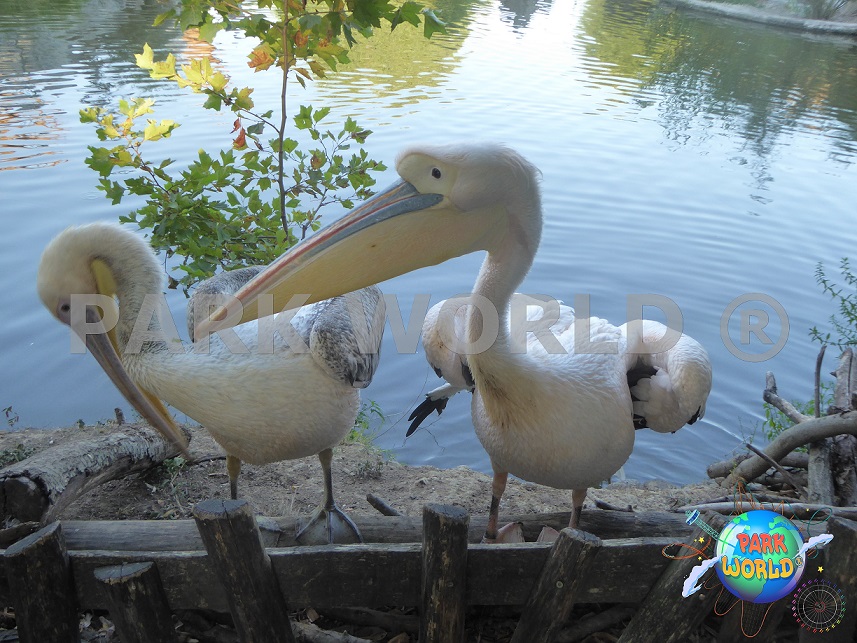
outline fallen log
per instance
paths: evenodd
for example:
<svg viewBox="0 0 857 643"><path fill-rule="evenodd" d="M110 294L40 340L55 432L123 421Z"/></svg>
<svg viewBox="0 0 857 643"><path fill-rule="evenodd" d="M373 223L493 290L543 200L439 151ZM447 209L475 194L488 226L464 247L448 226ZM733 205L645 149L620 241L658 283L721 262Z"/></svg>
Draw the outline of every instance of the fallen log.
<svg viewBox="0 0 857 643"><path fill-rule="evenodd" d="M61 444L44 450L26 459L8 466L0 470L0 516L5 519L16 519L23 522L32 521L48 522L72 502L93 488L108 481L146 470L166 459L179 455L178 448L155 431L143 425L123 425L91 438Z"/></svg>
<svg viewBox="0 0 857 643"><path fill-rule="evenodd" d="M71 520L62 522L68 549L75 550L143 551L197 551L205 549L193 520L158 521L154 520L136 520L116 521L98 520L86 521ZM581 529L605 539L643 537L668 537L681 539L690 534L693 529L684 522L684 517L672 512L647 512L631 513L586 509L581 516ZM420 518L408 516L352 515L367 543L416 543L422 541L422 523ZM303 518L291 517L275 518L256 516L265 547L291 547L297 545L294 536L302 525ZM523 523L525 538L534 541L544 525L559 530L567 526L569 517L567 512L557 513L501 516L501 522L519 522ZM485 530L487 516L472 516L468 532L468 543L480 543Z"/></svg>
<svg viewBox="0 0 857 643"><path fill-rule="evenodd" d="M745 453L726 460L713 463L707 467L707 474L709 478L725 478L742 462L753 457L753 453ZM808 454L803 452L791 452L782 458L779 462L781 466L789 468L804 469L808 469Z"/></svg>
<svg viewBox="0 0 857 643"><path fill-rule="evenodd" d="M825 438L844 434L857 435L857 410L840 414L814 418L799 413L787 402L776 394L776 383L772 373L767 373L767 387L764 394L765 401L782 411L797 423L776 437L764 450L768 457L778 462L786 455L798 447ZM726 487L734 487L741 482L745 483L753 480L769 468L769 462L758 456L754 456L740 463L721 484Z"/></svg>

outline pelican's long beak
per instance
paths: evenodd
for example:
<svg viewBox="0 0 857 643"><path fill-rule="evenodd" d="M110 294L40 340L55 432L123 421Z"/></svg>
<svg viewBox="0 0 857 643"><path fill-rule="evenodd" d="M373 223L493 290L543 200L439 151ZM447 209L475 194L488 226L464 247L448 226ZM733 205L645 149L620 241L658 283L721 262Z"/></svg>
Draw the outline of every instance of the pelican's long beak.
<svg viewBox="0 0 857 643"><path fill-rule="evenodd" d="M231 313L228 320L226 308L219 309L199 327L202 332L245 322L295 306L292 297L302 295L298 305L310 304L359 289L426 266L435 265L454 257L485 248L486 237L490 235L491 226L487 212L462 213L441 194L422 194L407 181L401 180L282 255L236 293L237 300L243 307L241 317ZM265 294L274 297L260 306L260 300Z"/></svg>
<svg viewBox="0 0 857 643"><path fill-rule="evenodd" d="M123 366L118 354L113 334L105 330L101 322L101 316L93 306L87 306L86 319L90 332L82 333L72 327L84 341L86 346L121 393L141 415L148 422L178 448L189 459L187 439L161 401L149 392L143 390L134 383ZM101 332L92 333L93 324L101 326Z"/></svg>

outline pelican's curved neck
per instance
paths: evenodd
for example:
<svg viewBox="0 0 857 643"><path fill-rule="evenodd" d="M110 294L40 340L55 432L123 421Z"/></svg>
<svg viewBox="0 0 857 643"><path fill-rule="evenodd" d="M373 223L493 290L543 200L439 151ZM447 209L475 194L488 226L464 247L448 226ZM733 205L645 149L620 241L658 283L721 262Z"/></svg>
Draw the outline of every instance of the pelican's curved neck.
<svg viewBox="0 0 857 643"><path fill-rule="evenodd" d="M153 314L159 301L148 297L160 298L162 294L163 277L161 267L151 249L146 242L137 236L120 228L109 227L105 232L100 242L93 252L94 258L101 260L108 266L115 282L116 296L119 301L119 318L116 328L116 338L121 351L126 347L142 314L148 319L141 319L142 329L148 330L151 321L153 330L158 322L157 316Z"/></svg>
<svg viewBox="0 0 857 643"><path fill-rule="evenodd" d="M484 321L478 306L490 305L496 310L498 323L497 338L486 350L470 357L470 363L483 361L482 356L489 358L502 358L505 362L527 357L519 354L512 355L509 344L509 327L508 323L510 299L530 269L540 241L541 221L540 200L535 196L530 203L520 206L509 214L509 229L496 246L490 249L482 265L473 290L477 305L470 308L467 325L470 342L478 342L484 332L493 332Z"/></svg>

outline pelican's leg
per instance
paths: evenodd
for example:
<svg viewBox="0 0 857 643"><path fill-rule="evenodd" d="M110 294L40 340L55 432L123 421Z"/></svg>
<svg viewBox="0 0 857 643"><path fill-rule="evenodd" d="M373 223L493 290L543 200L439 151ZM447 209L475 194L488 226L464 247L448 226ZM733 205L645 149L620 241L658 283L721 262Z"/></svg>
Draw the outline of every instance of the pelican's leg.
<svg viewBox="0 0 857 643"><path fill-rule="evenodd" d="M569 528L578 529L579 522L583 506L587 493L587 489L576 489L572 491L572 504L573 506L569 523Z"/></svg>
<svg viewBox="0 0 857 643"><path fill-rule="evenodd" d="M483 542L488 543L493 543L497 541L498 535L498 526L497 528L500 501L507 485L508 476L508 472L498 472L495 470L492 483L492 495L487 525L485 534L483 538Z"/></svg>
<svg viewBox="0 0 857 643"><path fill-rule="evenodd" d="M331 467L333 455L332 449L326 449L317 454L322 467L324 482L324 500L314 513L307 524L297 533L296 540L303 544L363 543L363 539L357 527L349 517L336 506L333 496L332 483L332 471Z"/></svg>
<svg viewBox="0 0 857 643"><path fill-rule="evenodd" d="M230 485L230 493L231 499L235 500L237 499L238 479L241 468L241 460L234 456L227 454L226 459L226 464Z"/></svg>

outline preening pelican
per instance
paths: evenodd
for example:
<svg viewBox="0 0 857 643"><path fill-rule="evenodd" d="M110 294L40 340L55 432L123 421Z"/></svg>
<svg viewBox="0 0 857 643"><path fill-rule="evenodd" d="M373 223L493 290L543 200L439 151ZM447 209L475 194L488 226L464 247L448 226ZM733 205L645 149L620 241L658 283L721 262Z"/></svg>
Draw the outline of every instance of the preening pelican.
<svg viewBox="0 0 857 643"><path fill-rule="evenodd" d="M485 349L462 357L449 350L436 365L450 384L444 394L473 386L472 416L477 435L489 455L495 475L486 540L496 539L498 507L510 473L528 481L572 490L571 526L576 526L587 488L611 477L631 455L636 428L646 426L671 432L703 415L711 381L711 368L704 348L684 334L670 350L656 354L638 354L645 340L667 329L649 321L636 334L596 318L589 319L589 342L613 342L614 351L574 351L574 318L571 309L562 306L549 323L561 350L516 335L509 324L514 291L528 272L540 243L542 216L538 170L516 152L497 145L460 145L444 147L414 147L400 154L395 167L402 180L275 261L235 294L244 306L244 320L258 316L255 302L265 293L272 293L277 311L295 293L312 293L312 302L478 250L488 251L462 319L451 313L438 333L462 325L464 341L476 345L491 324L485 302L496 311L496 336ZM218 311L211 320L222 320L226 311Z"/></svg>
<svg viewBox="0 0 857 643"><path fill-rule="evenodd" d="M237 479L241 460L255 465L318 454L324 473L325 500L297 537L304 543L361 541L358 529L333 502L331 474L332 448L347 435L359 411L359 389L368 386L377 367L385 312L382 294L375 286L303 307L291 319L291 330L277 325L278 333L264 332L256 321L238 326L233 334L206 334L207 347L200 346L201 333L193 346L174 341L152 340L130 343L142 327L155 334L168 329L152 314L162 297L163 271L150 247L136 235L115 225L99 223L66 229L49 244L42 257L37 285L42 302L56 317L76 331L123 394L152 425L184 448L185 439L160 399L202 424L226 451L232 497L237 494ZM193 324L195 305L209 295L201 319L261 269L251 268L226 273L202 284L190 305L189 324ZM106 295L97 305L119 317L114 329L105 331L95 306L78 307L79 319L75 320L75 295Z"/></svg>

